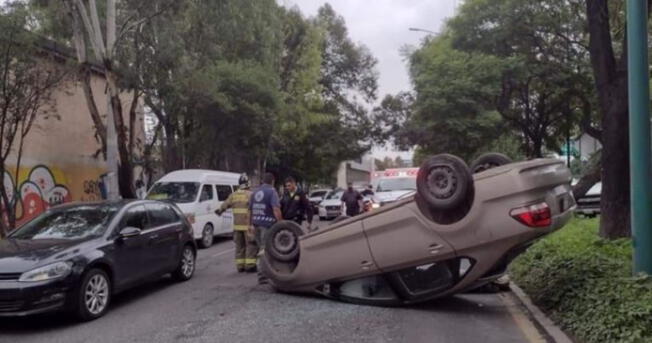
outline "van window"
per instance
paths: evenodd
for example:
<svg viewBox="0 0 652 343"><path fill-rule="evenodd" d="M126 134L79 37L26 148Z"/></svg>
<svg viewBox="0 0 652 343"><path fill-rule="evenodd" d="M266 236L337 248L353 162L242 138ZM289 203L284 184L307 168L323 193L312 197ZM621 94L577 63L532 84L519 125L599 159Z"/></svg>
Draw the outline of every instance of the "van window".
<svg viewBox="0 0 652 343"><path fill-rule="evenodd" d="M221 201L225 201L232 192L232 190L231 186L227 185L215 185L216 188L218 196L218 200Z"/></svg>
<svg viewBox="0 0 652 343"><path fill-rule="evenodd" d="M214 198L213 190L211 185L204 185L202 188L200 199L199 201L201 202L211 200Z"/></svg>
<svg viewBox="0 0 652 343"><path fill-rule="evenodd" d="M157 182L147 195L147 199L154 200L168 200L177 203L191 203L195 201L199 188L199 183L189 182Z"/></svg>
<svg viewBox="0 0 652 343"><path fill-rule="evenodd" d="M159 227L181 221L176 212L172 209L169 205L160 203L152 203L145 205L149 213L152 227Z"/></svg>

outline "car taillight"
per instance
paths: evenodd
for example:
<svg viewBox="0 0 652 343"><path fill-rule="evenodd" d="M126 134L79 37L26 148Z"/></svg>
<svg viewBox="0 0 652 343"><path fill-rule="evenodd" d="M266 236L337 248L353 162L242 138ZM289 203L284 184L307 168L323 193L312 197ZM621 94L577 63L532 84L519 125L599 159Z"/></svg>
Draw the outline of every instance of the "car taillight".
<svg viewBox="0 0 652 343"><path fill-rule="evenodd" d="M191 224L194 224L195 222L195 215L193 214L186 214L186 217Z"/></svg>
<svg viewBox="0 0 652 343"><path fill-rule="evenodd" d="M510 211L510 216L525 225L531 227L546 227L551 225L552 221L551 210L547 203L543 202L538 204L532 205L514 209Z"/></svg>

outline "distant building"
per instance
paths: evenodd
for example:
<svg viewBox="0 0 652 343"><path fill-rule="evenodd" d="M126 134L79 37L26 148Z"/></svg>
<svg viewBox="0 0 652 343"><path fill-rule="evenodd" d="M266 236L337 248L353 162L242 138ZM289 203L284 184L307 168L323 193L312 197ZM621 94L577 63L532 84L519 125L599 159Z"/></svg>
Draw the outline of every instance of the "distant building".
<svg viewBox="0 0 652 343"><path fill-rule="evenodd" d="M4 176L4 186L13 201L16 211L17 224L19 225L33 218L48 208L63 203L74 201L94 201L102 199L101 178L107 171L106 164L100 152L101 144L96 140L94 127L88 108L82 87L74 78L70 78L57 89L52 96L56 116L39 116L24 141L24 146L19 167L16 171L17 157L15 152L7 160L7 171ZM100 68L93 68L91 79L91 87L100 114L106 119L108 100L104 76ZM137 141L145 142L144 123L142 105L137 106L136 132ZM63 56L62 63L70 56L70 52L56 47L53 43L45 48L51 53ZM124 116L128 116L132 95L126 93L122 96Z"/></svg>
<svg viewBox="0 0 652 343"><path fill-rule="evenodd" d="M358 186L363 186L369 184L372 178L372 174L374 170L374 158L370 155L366 155L356 160L346 161L342 162L337 172L337 187L345 188L348 182L352 182Z"/></svg>

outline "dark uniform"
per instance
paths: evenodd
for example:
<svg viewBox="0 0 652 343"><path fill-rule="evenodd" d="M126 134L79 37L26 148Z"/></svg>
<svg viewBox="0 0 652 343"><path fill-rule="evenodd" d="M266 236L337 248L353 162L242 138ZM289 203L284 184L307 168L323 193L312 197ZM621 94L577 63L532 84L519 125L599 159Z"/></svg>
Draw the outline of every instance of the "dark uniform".
<svg viewBox="0 0 652 343"><path fill-rule="evenodd" d="M302 190L298 189L293 193L287 190L286 190L283 195L280 202L283 219L294 221L300 225L307 218L309 224L312 224L313 214L312 207L305 193Z"/></svg>
<svg viewBox="0 0 652 343"><path fill-rule="evenodd" d="M360 203L363 199L362 195L357 191L352 189L348 189L342 194L341 200L346 206L346 215L352 217L360 214Z"/></svg>

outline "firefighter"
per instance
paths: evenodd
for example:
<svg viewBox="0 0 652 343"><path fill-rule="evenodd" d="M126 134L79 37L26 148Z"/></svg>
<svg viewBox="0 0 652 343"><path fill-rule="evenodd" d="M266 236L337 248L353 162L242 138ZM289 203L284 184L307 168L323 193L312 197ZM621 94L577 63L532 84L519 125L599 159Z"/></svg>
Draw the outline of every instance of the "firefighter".
<svg viewBox="0 0 652 343"><path fill-rule="evenodd" d="M301 225L307 216L308 228L311 226L313 217L313 209L307 197L303 191L298 189L296 181L292 176L285 179L285 191L280 202L283 219L287 220L291 220Z"/></svg>
<svg viewBox="0 0 652 343"><path fill-rule="evenodd" d="M234 217L234 226L235 258L236 265L238 272L255 272L258 252L258 248L253 233L249 230L250 216L249 204L251 196L251 192L249 189L249 181L247 175L243 173L239 180L239 189L230 195L222 204L220 208L216 210L216 214L221 216L227 209L232 208Z"/></svg>

